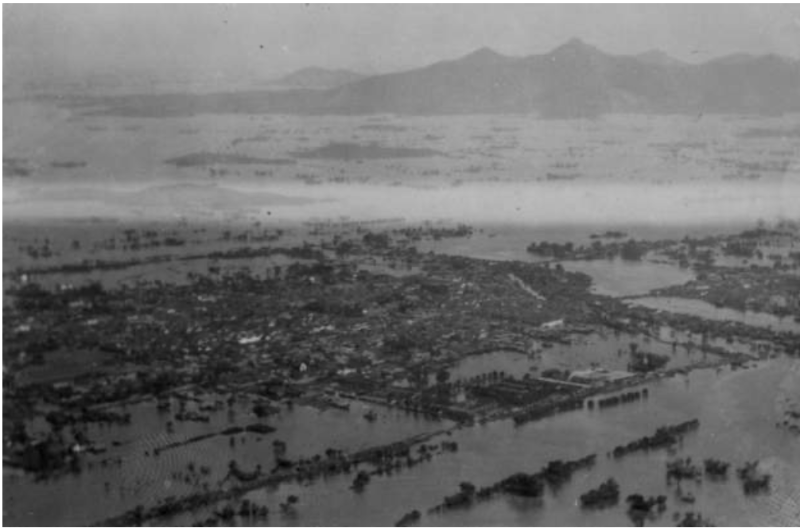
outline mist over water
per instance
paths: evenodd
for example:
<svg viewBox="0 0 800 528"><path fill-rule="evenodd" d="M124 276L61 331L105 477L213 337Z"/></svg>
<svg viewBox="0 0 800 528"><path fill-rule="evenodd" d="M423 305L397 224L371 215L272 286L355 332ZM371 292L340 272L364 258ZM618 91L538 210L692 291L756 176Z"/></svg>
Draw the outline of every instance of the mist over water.
<svg viewBox="0 0 800 528"><path fill-rule="evenodd" d="M330 215L345 215L355 218L405 217L410 220L443 219L465 222L504 222L518 224L557 223L594 225L631 223L674 224L699 224L752 223L759 219L789 217L798 214L796 205L800 199L800 180L768 184L695 184L683 183L667 185L616 183L560 184L556 183L510 184L474 184L451 188L424 190L397 188L390 191L368 187L331 188L302 194L333 201L296 210L299 217L309 214ZM285 194L299 194L303 190L286 188ZM296 212L287 210L285 215Z"/></svg>
<svg viewBox="0 0 800 528"><path fill-rule="evenodd" d="M407 187L385 188L373 186L323 186L311 187L293 184L249 185L217 185L213 187L250 193L269 192L291 197L308 198L316 202L305 205L266 204L258 208L270 212L263 220L286 221L339 220L345 217L351 220L402 218L408 221L441 220L470 223L504 223L535 226L540 224L617 225L751 225L760 220L796 219L800 200L800 181L787 180L774 183L723 183L705 184L683 183L667 185L616 183L591 183L582 185L549 183L515 184L472 184L451 188L416 189ZM27 189L23 186L7 189L4 198L6 219L42 216L52 218L91 215L130 218L131 209L148 207L145 201L121 208L105 201L103 194L116 191L129 192L160 188L171 184L167 181L157 184L113 186L106 183L97 186L54 183L46 187ZM174 216L176 211L162 210L165 219ZM69 199L59 199L59 191L70 193ZM101 196L92 200L93 190ZM75 193L85 190L85 197Z"/></svg>

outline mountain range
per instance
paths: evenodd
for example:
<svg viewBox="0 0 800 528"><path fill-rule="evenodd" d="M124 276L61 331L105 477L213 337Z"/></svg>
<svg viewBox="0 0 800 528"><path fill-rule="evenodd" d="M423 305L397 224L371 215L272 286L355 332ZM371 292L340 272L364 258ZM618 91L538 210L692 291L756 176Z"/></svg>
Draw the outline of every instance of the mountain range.
<svg viewBox="0 0 800 528"><path fill-rule="evenodd" d="M548 53L521 57L505 56L485 47L458 59L439 62L417 69L362 78L328 89L299 89L191 95L149 95L114 97L90 101L100 113L120 115L182 115L225 112L312 114L363 114L386 113L423 115L486 113L532 113L545 117L591 117L606 113L693 113L779 114L800 111L800 61L775 55L756 56L737 54L697 64L684 63L656 50L637 55L611 55L575 38Z"/></svg>

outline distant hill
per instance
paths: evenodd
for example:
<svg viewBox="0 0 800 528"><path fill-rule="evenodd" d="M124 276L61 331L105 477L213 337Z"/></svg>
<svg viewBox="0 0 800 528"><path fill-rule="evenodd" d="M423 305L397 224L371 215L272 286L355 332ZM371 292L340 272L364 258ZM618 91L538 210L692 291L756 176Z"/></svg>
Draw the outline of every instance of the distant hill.
<svg viewBox="0 0 800 528"><path fill-rule="evenodd" d="M307 67L299 70L274 81L271 84L275 86L296 89L327 89L334 88L360 80L366 77L366 75L344 69L329 69L317 67Z"/></svg>
<svg viewBox="0 0 800 528"><path fill-rule="evenodd" d="M158 116L224 112L325 114L357 114L390 113L427 115L481 113L533 113L546 117L590 117L612 112L665 114L690 113L777 114L800 111L800 61L772 55L760 56L738 55L716 59L702 64L683 63L657 51L631 56L612 55L574 38L549 53L524 57L507 57L485 47L459 59L439 62L423 68L369 77L325 90L296 89L292 90L191 95L113 97L90 101L103 113Z"/></svg>
<svg viewBox="0 0 800 528"><path fill-rule="evenodd" d="M575 38L547 54L511 59L485 49L453 61L446 61L408 72L372 77L331 91L319 110L335 113L357 113L388 112L420 114L507 112L534 112L551 117L580 117L612 112L678 113L716 112L721 113L756 113L775 114L800 110L800 62L772 56L747 58L739 57L734 61L719 60L697 65L681 63L663 54L650 52L642 56L616 56L605 53Z"/></svg>

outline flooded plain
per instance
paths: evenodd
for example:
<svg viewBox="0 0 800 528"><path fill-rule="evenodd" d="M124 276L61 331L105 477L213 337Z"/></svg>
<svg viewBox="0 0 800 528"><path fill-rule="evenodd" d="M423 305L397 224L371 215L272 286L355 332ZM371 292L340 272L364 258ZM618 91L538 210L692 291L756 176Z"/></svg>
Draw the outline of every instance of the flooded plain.
<svg viewBox="0 0 800 528"><path fill-rule="evenodd" d="M582 510L577 504L577 496L612 476L621 484L623 496L632 493L665 494L669 497L667 511L649 524L664 526L674 524L674 512L701 511L716 524L794 526L800 516L800 443L795 435L775 427L777 389L794 360L786 358L739 371L707 369L664 380L650 386L650 395L646 400L603 410L579 410L517 427L507 420L454 431L451 438L459 443L459 451L389 478L375 478L361 494L349 489L350 478L336 478L306 486L283 485L274 490L252 492L247 498L266 504L273 510L291 493L302 497L296 516L274 515L268 525L391 525L413 508L423 512L457 490L460 482L468 481L478 486L489 485L518 471L534 472L550 461L598 453L598 463L591 471L579 472L555 494L548 493L543 501L500 497L467 509L424 515L420 524L449 526L564 525L584 526L631 525L623 505L603 510ZM745 496L735 475L722 482L706 482L690 488L697 502L685 506L675 499L674 486L668 489L664 472L667 460L689 456L698 461L705 457L722 458L738 466L749 460L761 459L774 477L769 495ZM621 460L607 459L605 453L616 446L653 432L657 427L695 418L701 420L698 432L687 435L676 452L660 451L632 455ZM173 518L175 524L184 523L195 517ZM737 438L736 442L719 441L723 438Z"/></svg>
<svg viewBox="0 0 800 528"><path fill-rule="evenodd" d="M143 281L186 284L189 273L230 275L243 270L262 278L301 260L278 256L141 263L118 269L38 273L34 269L100 260L182 256L254 246L286 247L331 238L339 223L388 220L387 228L467 222L477 229L471 237L421 241L418 251L544 264L547 260L526 252L532 241L592 243L591 234L619 228L632 238L652 240L737 232L764 217L795 216L800 197L796 149L770 150L768 143L742 139L736 133L753 125L751 118L710 116L696 124L693 117L608 116L598 120L538 120L523 116L429 118L389 116L375 118L208 115L180 118L150 119L84 115L55 105L27 103L10 107L5 156L18 158L28 175L4 180L4 282L21 269L46 287L98 281L108 289ZM781 418L776 401L798 388L796 360L782 356L744 369L705 369L652 382L646 399L600 410L580 409L519 426L508 420L454 429L444 438L458 442L458 450L390 476L376 476L360 494L351 489L352 476L335 476L307 484L284 484L251 492L247 498L271 508L268 520L238 519L242 524L375 526L393 524L412 508L422 511L421 525L629 525L623 504L602 511L578 508L577 496L613 476L624 493L668 494L668 510L649 524L674 525L673 513L699 510L715 524L796 526L800 520L800 442L793 432L774 426ZM208 422L176 421L151 398L116 410L131 414L130 425L85 425L88 436L101 442L105 451L89 455L83 472L40 480L4 465L3 522L18 525L87 525L136 507L221 485L232 460L247 470L275 465L274 440L284 440L291 458L312 457L330 448L351 451L455 426L386 407L352 401L348 410L279 403L269 417L253 418L253 398L230 402L210 392L187 402L187 409L212 404ZM452 381L497 371L519 378L549 369L584 370L597 366L625 371L633 348L667 356L669 369L705 361L700 338L661 327L658 338L596 330L556 342L531 339L526 353L501 349L464 357L448 367ZM638 298L628 301L651 308L797 333L798 322L763 314L738 312L693 300L642 297L654 290L694 280L693 271L653 260L634 262L615 260L549 262L590 276L595 295ZM521 470L532 472L554 459L572 459L597 452L598 464L540 501L501 497L466 509L433 515L424 513L466 481L485 486ZM696 502L683 504L666 485L664 464L676 456L724 458L735 467L757 458L773 476L770 494L745 497L737 477L690 486ZM613 460L605 452L669 424L699 418L701 429L688 435L676 452L654 451ZM48 383L99 369L104 357L89 351L59 351L52 362L19 381ZM112 247L107 242L131 228L147 228L167 226L158 235L187 238L181 249ZM786 162L787 171L763 171L756 180L729 180L730 165L751 158ZM229 426L259 421L276 429L272 433L221 434ZM189 525L210 516L213 507L158 521ZM420 272L376 261L361 268L399 276ZM247 228L264 239L227 240L224 233ZM716 339L710 344L751 354L750 344ZM282 513L279 505L291 494L301 498L295 513ZM265 193L265 203L236 204L242 195ZM796 115L763 120L771 126L792 124ZM689 150L679 144L690 134L704 140ZM312 234L307 222L331 228L330 234ZM192 199L179 198L174 185L188 185ZM208 434L214 436L171 449L168 445ZM190 464L208 472L201 478L187 470ZM107 204L105 188L120 194ZM44 258L38 251L43 245L55 254ZM566 165L573 180L559 180ZM720 263L748 264L733 257ZM358 226L347 234L362 236Z"/></svg>
<svg viewBox="0 0 800 528"><path fill-rule="evenodd" d="M179 495L204 489L187 468L191 463L199 470L205 466L208 470L202 481L219 482L226 476L230 461L235 460L241 467L251 470L260 464L269 469L275 462L273 441L277 439L286 443L286 455L293 459L324 455L327 448L357 450L448 427L450 422L427 419L388 408L353 401L349 410L331 408L323 410L301 405L276 407L276 413L264 421L252 417L252 399L239 399L231 405L223 404L224 397L209 394L185 406L188 411L220 401L219 410L208 413L209 422L174 421L171 413L158 411L154 399L121 408L132 416L130 425L89 425L85 432L107 447L107 452L90 457L83 472L42 481L4 468L4 524L34 526L54 524L86 525L140 505L152 505L170 495ZM232 435L218 434L228 427L255 422L267 423L276 430L268 434L248 433ZM173 448L168 446L215 432L213 437ZM371 408L378 416L374 421L365 420L364 415ZM177 407L178 400L172 398L173 407Z"/></svg>
<svg viewBox="0 0 800 528"><path fill-rule="evenodd" d="M746 370L703 370L650 384L650 398L606 410L579 410L517 427L507 420L453 431L449 438L458 442L459 450L390 477L376 477L361 494L350 489L350 478L341 475L311 484L285 484L252 492L246 497L274 511L266 525L392 525L412 507L424 512L465 481L486 486L521 469L533 472L550 460L599 453L598 465L590 471L579 473L556 493L549 492L541 502L500 497L467 509L423 516L422 525L629 525L623 505L604 510L583 510L576 505L577 496L611 476L621 483L624 495L636 492L668 495L670 506L652 525L674 524L673 513L700 510L717 524L796 526L800 508L794 498L800 495L800 442L789 431L777 429L776 388L785 383L796 360L783 357ZM285 440L291 457L311 457L329 448L354 450L452 426L384 407L352 402L349 410L321 409L300 405L281 409L263 421L277 430L265 435L219 436L153 454L169 443L219 431L249 416L253 402L245 399L211 414L210 423L179 422L168 432L170 415L158 412L155 400L130 405L131 426L89 426L88 433L112 448L89 459L90 468L79 474L41 481L4 469L4 523L21 525L84 524L142 505L153 505L164 498L202 490L203 484L185 472L189 463L208 467L210 482L222 480L232 459L245 468L274 464L273 439ZM567 343L531 341L529 354L500 350L464 358L450 368L451 380L465 379L497 370L518 378L551 369L584 370L600 364L611 370L625 370L633 347L669 357L668 367L683 367L707 358L698 345L699 337L684 336L662 327L658 339L608 331L575 336ZM737 478L690 487L697 502L683 505L665 484L664 465L673 456L718 457L739 464L759 458L773 476L770 495L744 496ZM566 269L591 275L595 293L613 296L641 295L658 288L691 280L692 273L664 263L605 261L561 262ZM687 437L677 453L657 452L635 455L619 461L605 458L605 452L666 424L676 423L699 417L701 430ZM648 307L795 332L798 323L763 314L741 313L690 300L647 297L628 301ZM99 279L110 287L138 277L178 283L193 268L182 265L172 276L163 264L152 264L155 275L142 275L151 265L89 273L83 279ZM266 259L222 261L232 271L241 267L256 271L288 263ZM518 249L487 250L481 238L475 250L483 259L516 257ZM302 497L296 514L279 514L279 504L292 494ZM553 235L532 229L513 233L520 243ZM203 510L167 520L172 524L192 523L209 513ZM199 274L207 271L208 261L189 261ZM370 408L378 413L374 423L363 418ZM55 283L77 276L53 274ZM212 394L202 398L207 403L220 399ZM737 438L736 442L720 442L719 438Z"/></svg>

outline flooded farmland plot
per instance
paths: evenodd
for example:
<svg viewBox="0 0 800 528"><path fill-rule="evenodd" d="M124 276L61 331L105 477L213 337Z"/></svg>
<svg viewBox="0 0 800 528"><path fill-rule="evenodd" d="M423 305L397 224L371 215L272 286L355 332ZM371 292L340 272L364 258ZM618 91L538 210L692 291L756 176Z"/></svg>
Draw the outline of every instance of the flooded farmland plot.
<svg viewBox="0 0 800 528"><path fill-rule="evenodd" d="M11 6L4 10L3 251L3 525L24 526L798 526L800 520L800 65L791 35L777 26L800 16L793 6L491 6L284 6L231 5ZM719 27L698 31L697 20L718 20Z"/></svg>
<svg viewBox="0 0 800 528"><path fill-rule="evenodd" d="M155 400L123 407L120 411L130 415L130 423L90 426L81 433L96 440L95 452L87 455L82 471L43 482L26 475L8 475L8 504L22 504L36 499L43 487L49 491L44 501L49 507L30 510L18 509L16 516L7 515L6 521L12 524L47 524L56 516L68 524L89 524L98 514L98 500L102 501L106 517L139 505L154 506L166 497L205 490L224 481L232 462L249 471L282 455L297 459L324 456L327 449L357 450L383 444L397 437L410 436L441 428L443 423L379 408L376 422L365 420L362 414L371 407L355 405L351 410L330 409L323 410L302 406L276 409L268 430L251 431L243 430L242 424L261 423L252 415L252 402L239 401L218 406L211 402L223 403L223 396L208 398L205 404L186 405L186 414L196 413L199 407L215 406L214 410L205 409L208 421L175 420L171 413L158 409ZM286 452L276 448L275 441L287 443ZM326 436L315 434L319 427L326 427ZM171 402L177 408L181 399Z"/></svg>

